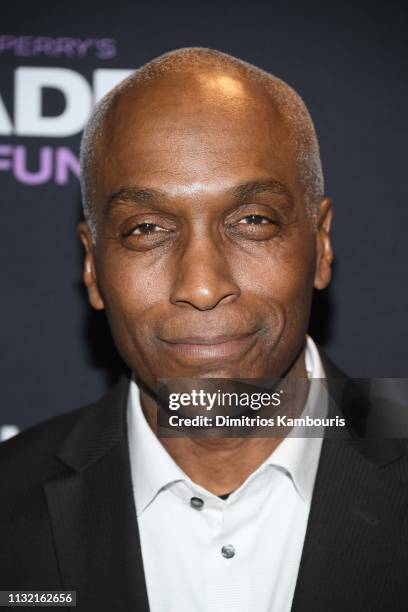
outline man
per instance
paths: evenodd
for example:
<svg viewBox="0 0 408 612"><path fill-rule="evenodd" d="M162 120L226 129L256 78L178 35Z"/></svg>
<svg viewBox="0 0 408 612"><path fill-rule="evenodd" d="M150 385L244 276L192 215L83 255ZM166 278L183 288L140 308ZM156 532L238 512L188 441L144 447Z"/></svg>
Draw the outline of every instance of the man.
<svg viewBox="0 0 408 612"><path fill-rule="evenodd" d="M40 424L0 447L2 490L0 515L3 526L0 581L1 589L77 590L78 610L247 612L406 610L408 465L405 447L397 441L353 441L352 415L348 439L253 437L158 437L157 395L161 379L326 379L333 397L342 376L307 335L313 289L324 289L330 281L333 252L329 234L332 217L332 201L324 195L318 144L312 121L301 99L288 85L255 67L217 51L192 48L168 53L143 66L102 100L87 126L81 148L82 180L85 220L78 229L85 249L84 280L92 307L105 309L116 345L132 373L98 403ZM312 394L312 387L301 409L316 415L331 409L324 394ZM345 414L350 405L335 395Z"/></svg>

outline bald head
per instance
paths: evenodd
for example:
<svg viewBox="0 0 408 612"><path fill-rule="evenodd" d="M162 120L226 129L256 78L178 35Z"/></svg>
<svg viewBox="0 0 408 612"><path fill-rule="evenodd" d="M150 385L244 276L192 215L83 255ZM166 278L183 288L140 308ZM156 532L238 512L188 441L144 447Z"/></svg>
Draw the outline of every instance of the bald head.
<svg viewBox="0 0 408 612"><path fill-rule="evenodd" d="M95 242L97 233L96 210L98 195L98 185L105 164L109 163L109 153L119 136L125 139L128 131L140 133L152 126L151 120L160 112L164 134L174 135L177 120L183 128L183 138L178 145L188 148L186 133L202 128L200 147L205 150L208 134L219 130L218 119L222 115L225 127L226 118L229 131L236 129L238 146L244 118L250 130L251 114L258 125L259 137L272 131L280 131L280 143L294 159L307 213L314 226L318 208L323 196L323 178L318 143L312 120L302 100L294 90L281 80L263 70L229 55L214 50L201 48L186 48L167 53L154 59L138 69L105 96L96 106L83 134L80 153L82 198L85 216ZM166 133L166 115L169 119Z"/></svg>

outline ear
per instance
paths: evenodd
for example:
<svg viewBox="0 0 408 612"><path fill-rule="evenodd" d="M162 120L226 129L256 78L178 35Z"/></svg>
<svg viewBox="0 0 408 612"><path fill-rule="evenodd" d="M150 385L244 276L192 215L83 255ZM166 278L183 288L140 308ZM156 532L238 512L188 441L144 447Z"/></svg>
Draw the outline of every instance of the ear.
<svg viewBox="0 0 408 612"><path fill-rule="evenodd" d="M320 290L326 288L330 281L332 272L331 265L333 261L334 257L330 236L330 229L333 216L333 204L331 198L324 198L320 205L317 222L316 239L316 267L314 283L315 288Z"/></svg>
<svg viewBox="0 0 408 612"><path fill-rule="evenodd" d="M83 273L83 280L87 289L89 302L95 310L104 310L104 303L98 287L97 280L94 257L94 247L92 239L92 235L89 226L85 221L78 224L78 231L80 238L85 250L85 255Z"/></svg>

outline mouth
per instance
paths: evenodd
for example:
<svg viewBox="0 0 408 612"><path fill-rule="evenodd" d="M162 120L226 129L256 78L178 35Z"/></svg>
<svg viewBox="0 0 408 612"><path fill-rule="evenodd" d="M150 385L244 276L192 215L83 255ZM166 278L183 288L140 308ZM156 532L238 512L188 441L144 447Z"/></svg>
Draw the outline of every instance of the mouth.
<svg viewBox="0 0 408 612"><path fill-rule="evenodd" d="M259 329L252 332L234 335L202 336L194 336L175 338L168 340L160 339L164 344L174 355L179 357L183 360L187 360L191 363L209 360L210 361L230 357L235 357L240 355L249 349L256 342Z"/></svg>

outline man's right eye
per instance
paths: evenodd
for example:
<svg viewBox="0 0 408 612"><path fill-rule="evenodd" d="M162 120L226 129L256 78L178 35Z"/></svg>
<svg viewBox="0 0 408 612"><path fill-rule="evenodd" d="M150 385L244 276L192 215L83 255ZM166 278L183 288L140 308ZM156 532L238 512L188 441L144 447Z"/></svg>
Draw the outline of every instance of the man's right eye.
<svg viewBox="0 0 408 612"><path fill-rule="evenodd" d="M134 219L133 222L128 222L125 226L121 228L120 235L121 242L125 248L132 250L141 251L150 250L163 244L175 233L173 227L165 227L166 223L156 223L149 221L138 223Z"/></svg>

